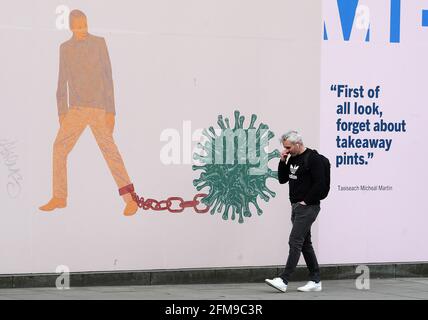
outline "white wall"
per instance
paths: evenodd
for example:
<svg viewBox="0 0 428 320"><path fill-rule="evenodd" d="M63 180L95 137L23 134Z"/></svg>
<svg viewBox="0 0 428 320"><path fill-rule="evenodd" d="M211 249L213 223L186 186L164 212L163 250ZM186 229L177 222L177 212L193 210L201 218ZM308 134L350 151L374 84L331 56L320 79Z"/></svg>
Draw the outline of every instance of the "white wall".
<svg viewBox="0 0 428 320"><path fill-rule="evenodd" d="M425 76L428 31L420 24L422 1L401 2L401 43L389 44L389 1L365 1L371 12L371 42L364 42L364 31L358 30L347 43L341 38L339 20L328 26L330 39L322 41L323 20L338 18L336 1L235 0L127 1L48 1L38 2L21 0L8 3L0 13L0 83L2 103L0 124L0 273L54 272L58 265L68 265L71 271L131 270L210 267L284 265L288 251L288 237L291 226L287 187L270 180L268 184L278 195L267 203L257 200L264 212L260 217L255 213L242 224L229 220L223 221L220 214L199 215L188 209L180 214L139 211L133 218L122 216L123 205L114 182L90 131L84 133L69 157L69 201L66 209L45 214L37 209L51 197L52 147L58 128L55 93L57 79L59 45L70 37L70 31L56 29L56 8L61 5L83 10L88 15L90 32L106 38L112 63L117 113L115 138L139 195L161 199L177 195L189 200L197 193L191 181L200 175L192 170L191 164L163 165L159 154L166 143L159 139L165 129L177 129L183 139L183 121L191 121L191 130L215 126L219 114L233 118L233 110L240 110L248 124L252 113L259 115L256 124L267 123L275 134L270 150L280 147L277 138L288 129L300 129L308 146L317 148L332 160L332 189L313 228L313 238L320 264L428 261L426 219L423 203L427 172L424 168ZM338 100L330 90L331 83L382 87L382 94L378 101L388 121L407 120L407 133L361 134L357 137L393 138L391 151L358 150L375 154L365 166L335 166L336 156L345 151L353 153L355 149L339 150L335 143ZM391 185L394 190L386 192L346 192L338 190L338 185L380 185ZM276 171L277 159L268 165ZM346 116L349 121L362 120L358 117Z"/></svg>

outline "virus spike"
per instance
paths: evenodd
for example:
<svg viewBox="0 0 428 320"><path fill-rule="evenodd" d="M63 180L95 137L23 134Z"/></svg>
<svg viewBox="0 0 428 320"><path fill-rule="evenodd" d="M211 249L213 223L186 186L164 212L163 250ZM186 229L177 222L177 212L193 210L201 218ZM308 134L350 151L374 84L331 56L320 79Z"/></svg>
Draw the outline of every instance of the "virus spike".
<svg viewBox="0 0 428 320"><path fill-rule="evenodd" d="M209 131L212 133L213 137L213 138L217 137L217 135L213 127L211 127L213 126L209 127Z"/></svg>
<svg viewBox="0 0 428 320"><path fill-rule="evenodd" d="M192 169L193 171L200 170L206 170L206 167L204 166L192 165ZM202 178L202 173L201 176Z"/></svg>
<svg viewBox="0 0 428 320"><path fill-rule="evenodd" d="M251 212L249 208L249 203L251 203L247 200L249 199L245 199L245 203L244 216L246 217L250 217L252 216Z"/></svg>
<svg viewBox="0 0 428 320"><path fill-rule="evenodd" d="M202 133L209 141L212 140L215 136L215 131L213 134L210 130L209 132L206 128L204 129L203 129Z"/></svg>
<svg viewBox="0 0 428 320"><path fill-rule="evenodd" d="M268 177L278 179L278 171L273 171L269 169L268 172Z"/></svg>
<svg viewBox="0 0 428 320"><path fill-rule="evenodd" d="M235 215L238 214L239 216L238 221L240 224L244 223L243 213L243 209L242 205L238 202L236 205L235 210L233 213L232 218L232 220L235 220Z"/></svg>
<svg viewBox="0 0 428 320"><path fill-rule="evenodd" d="M276 193L268 188L269 187L263 186L263 190L264 192L268 192L272 198L276 196Z"/></svg>
<svg viewBox="0 0 428 320"><path fill-rule="evenodd" d="M223 214L222 216L223 220L227 220L228 218L228 213L230 206L228 203L226 206L225 204L225 209Z"/></svg>
<svg viewBox="0 0 428 320"><path fill-rule="evenodd" d="M217 210L217 211L219 214L222 210L224 205L222 201L221 203L220 201L219 206Z"/></svg>
<svg viewBox="0 0 428 320"><path fill-rule="evenodd" d="M214 202L218 200L218 194L217 196L218 191L214 191L214 193L211 193L206 197L201 200L202 203L210 207L214 204ZM213 189L209 190L212 191Z"/></svg>
<svg viewBox="0 0 428 320"><path fill-rule="evenodd" d="M278 158L280 157L280 153L279 150L275 149L275 150L270 153L269 152L268 159L268 160L275 159L273 158Z"/></svg>
<svg viewBox="0 0 428 320"><path fill-rule="evenodd" d="M197 147L203 149L208 150L212 149L213 145L212 140L208 141L206 141L205 144L202 144L198 142Z"/></svg>
<svg viewBox="0 0 428 320"><path fill-rule="evenodd" d="M259 186L257 186L257 192L262 199L267 202L269 201L269 197L263 192L263 187Z"/></svg>
<svg viewBox="0 0 428 320"><path fill-rule="evenodd" d="M203 171L200 175L200 176L199 180L204 181L210 181L206 179L206 173L204 172Z"/></svg>
<svg viewBox="0 0 428 320"><path fill-rule="evenodd" d="M211 211L210 209L210 214L213 215L214 215L217 207L219 206L220 202L219 200L215 200L215 204L213 205Z"/></svg>
<svg viewBox="0 0 428 320"><path fill-rule="evenodd" d="M261 123L260 123L257 129L257 132L259 135L261 130L266 130L270 128L265 124Z"/></svg>
<svg viewBox="0 0 428 320"><path fill-rule="evenodd" d="M258 205L257 200L252 200L251 203L256 207L258 215L260 215L264 212L263 211Z"/></svg>
<svg viewBox="0 0 428 320"><path fill-rule="evenodd" d="M207 160L206 162L205 159L206 161L205 157L198 154L194 154L193 156L193 160L199 161L200 162L204 164L208 164Z"/></svg>
<svg viewBox="0 0 428 320"><path fill-rule="evenodd" d="M203 189L208 186L209 186L211 185L207 182L206 182L201 185L197 185L196 187L197 191L199 191Z"/></svg>
<svg viewBox="0 0 428 320"><path fill-rule="evenodd" d="M267 140L271 140L269 138L269 127L266 125L261 125L256 132L256 134L257 138L261 138L265 136L266 135L268 135Z"/></svg>
<svg viewBox="0 0 428 320"><path fill-rule="evenodd" d="M242 215L240 212L239 216L239 220L237 221L241 224L245 223L244 222L244 220Z"/></svg>
<svg viewBox="0 0 428 320"><path fill-rule="evenodd" d="M238 221L240 224L244 223L244 218L243 220L242 212L237 209L232 213L231 219L234 221L236 219L236 215L240 216L238 217Z"/></svg>
<svg viewBox="0 0 428 320"><path fill-rule="evenodd" d="M249 128L250 129L255 129L254 125L257 119L257 115L253 114L252 114L250 123Z"/></svg>
<svg viewBox="0 0 428 320"><path fill-rule="evenodd" d="M235 110L234 113L235 123L234 130L241 128L239 126L239 124L240 112L237 110Z"/></svg>
<svg viewBox="0 0 428 320"><path fill-rule="evenodd" d="M239 128L242 129L244 124L245 118L244 116L240 116L239 121Z"/></svg>
<svg viewBox="0 0 428 320"><path fill-rule="evenodd" d="M230 129L230 125L229 118L226 117L225 120L227 128Z"/></svg>
<svg viewBox="0 0 428 320"><path fill-rule="evenodd" d="M225 123L224 123L222 115L220 115L219 114L217 123L222 130L226 129Z"/></svg>
<svg viewBox="0 0 428 320"><path fill-rule="evenodd" d="M197 179L194 179L193 181L193 185L196 186L198 185L204 181L206 180L202 178L202 174L201 177Z"/></svg>

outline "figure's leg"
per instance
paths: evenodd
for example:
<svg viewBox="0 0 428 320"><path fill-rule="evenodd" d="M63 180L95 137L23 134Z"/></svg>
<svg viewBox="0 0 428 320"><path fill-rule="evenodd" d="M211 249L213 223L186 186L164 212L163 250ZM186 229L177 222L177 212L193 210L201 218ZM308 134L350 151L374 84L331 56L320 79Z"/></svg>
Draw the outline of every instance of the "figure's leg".
<svg viewBox="0 0 428 320"><path fill-rule="evenodd" d="M310 280L317 283L320 282L320 271L316 255L314 249L312 245L311 237L311 233L310 229L305 238L302 249L302 253L304 257L305 261L310 273Z"/></svg>
<svg viewBox="0 0 428 320"><path fill-rule="evenodd" d="M65 207L68 194L67 189L67 156L73 148L86 126L85 118L81 111L76 109L70 109L63 121L56 137L53 148L53 197L49 203L39 208L44 211L50 211L59 208Z"/></svg>
<svg viewBox="0 0 428 320"><path fill-rule="evenodd" d="M116 145L112 134L106 125L105 116L105 111L98 109L92 109L93 115L90 122L90 127L106 162L117 185L118 189L124 189L124 187L130 186L131 182L119 151ZM133 200L130 192L122 195L124 200L127 205L124 212L125 215L134 215L138 209L138 205Z"/></svg>
<svg viewBox="0 0 428 320"><path fill-rule="evenodd" d="M300 204L293 207L293 213L294 217L293 226L290 234L289 241L289 253L285 269L284 270L280 277L281 277L287 285L289 279L291 275L295 270L299 260L305 238L317 216L320 209L314 208L317 206L305 206Z"/></svg>

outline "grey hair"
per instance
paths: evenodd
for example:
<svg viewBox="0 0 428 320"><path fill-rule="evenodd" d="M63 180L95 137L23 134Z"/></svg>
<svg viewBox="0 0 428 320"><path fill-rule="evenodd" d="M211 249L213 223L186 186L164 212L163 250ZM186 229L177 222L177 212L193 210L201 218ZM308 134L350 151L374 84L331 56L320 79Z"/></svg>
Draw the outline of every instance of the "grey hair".
<svg viewBox="0 0 428 320"><path fill-rule="evenodd" d="M298 143L303 144L303 139L302 137L297 131L291 130L281 136L281 140L280 141L281 143L285 141L286 140L290 141L293 145L294 144Z"/></svg>

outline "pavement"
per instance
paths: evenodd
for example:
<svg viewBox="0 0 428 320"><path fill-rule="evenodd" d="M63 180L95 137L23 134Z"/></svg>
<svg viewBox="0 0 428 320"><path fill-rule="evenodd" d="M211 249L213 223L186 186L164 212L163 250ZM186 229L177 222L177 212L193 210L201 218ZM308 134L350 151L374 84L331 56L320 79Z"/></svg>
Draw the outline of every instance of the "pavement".
<svg viewBox="0 0 428 320"><path fill-rule="evenodd" d="M72 287L67 290L60 290L53 288L0 289L0 300L428 300L428 278L396 278L394 279L371 279L369 283L370 287L364 290L357 289L356 280L338 280L322 281L323 291L306 293L298 292L297 287L302 286L306 282L290 282L286 293L282 293L263 283L203 284L181 285L120 286L110 287Z"/></svg>

